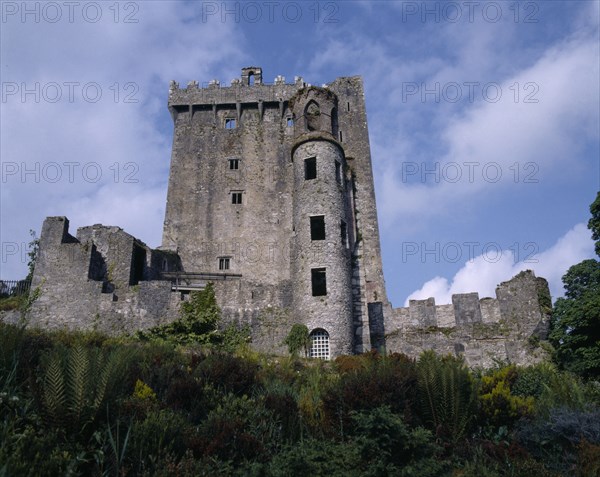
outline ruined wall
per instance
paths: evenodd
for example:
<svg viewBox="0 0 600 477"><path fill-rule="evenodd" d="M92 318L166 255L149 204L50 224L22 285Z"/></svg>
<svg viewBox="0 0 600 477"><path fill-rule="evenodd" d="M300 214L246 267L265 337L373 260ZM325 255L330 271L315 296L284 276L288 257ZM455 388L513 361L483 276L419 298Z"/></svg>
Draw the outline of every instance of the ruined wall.
<svg viewBox="0 0 600 477"><path fill-rule="evenodd" d="M216 297L225 322L251 326L254 346L266 352L285 353L284 339L294 323L304 323L312 330L322 328L329 332L331 356L379 348L416 356L425 349L463 355L471 365L489 366L496 360L524 363L537 359L542 353L535 343L548 332L544 297L549 296L546 282L527 271L498 287L495 298L479 298L475 292L454 296L450 305L436 306L433 299L411 301L408 308L392 309L387 299L383 275L364 92L361 77L341 77L322 87L313 87L297 77L291 85L278 75L273 84L265 84L260 67L248 67L227 87L213 81L201 89L196 81L181 89L172 81L168 104L175 124L162 246L155 251L119 228L96 225L79 228L76 237L70 236L66 217L50 217L44 222L32 288L41 291L31 310L31 323L42 327L95 328L109 333L130 332L176 319L179 305L193 286L184 291L172 288L169 273L236 275L215 282ZM326 294L313 294L312 271L317 268L326 270ZM324 217L324 238L313 238L310 224L313 217ZM305 174L305 158L315 158L315 178L308 180Z"/></svg>
<svg viewBox="0 0 600 477"><path fill-rule="evenodd" d="M80 228L76 238L68 234L69 220L65 217L48 217L44 222L40 238L40 246L32 283L32 290L38 290L39 296L34 302L29 317L29 325L46 328L95 329L112 334L127 332L148 328L168 321L176 317L178 305L178 295L171 292L171 283L167 281L143 281L145 272L150 274L149 264L153 256L152 250L117 227L95 226Z"/></svg>
<svg viewBox="0 0 600 477"><path fill-rule="evenodd" d="M550 296L546 280L536 277L532 271L525 271L506 282L501 283L496 290L496 298L484 298L480 300L477 293L470 293L453 295L451 305L436 306L433 298L422 300L410 300L409 307L393 309L391 314L385 319L386 346L387 352L401 352L416 357L423 351L431 349L440 354L463 355L470 366L491 367L497 362L508 362L523 365L538 361L547 355L539 346L539 340L547 338L549 308L545 308Z"/></svg>

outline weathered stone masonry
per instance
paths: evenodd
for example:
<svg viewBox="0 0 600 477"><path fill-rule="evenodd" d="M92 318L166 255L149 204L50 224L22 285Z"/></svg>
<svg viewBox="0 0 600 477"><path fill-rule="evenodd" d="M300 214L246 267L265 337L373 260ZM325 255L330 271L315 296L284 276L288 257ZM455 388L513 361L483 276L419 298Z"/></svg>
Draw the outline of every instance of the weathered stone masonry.
<svg viewBox="0 0 600 477"><path fill-rule="evenodd" d="M315 338L314 355L324 357L381 348L415 355L426 348L465 355L469 362L487 364L494 359L525 361L535 356L530 348L535 336L544 336L546 317L540 311L539 290L546 285L529 273L499 286L496 299L479 300L476 294L455 295L452 305L435 306L433 299L412 302L409 308L392 309L387 299L383 275L363 86L360 77L339 78L324 87L311 86L298 76L291 85L278 76L273 84L264 84L260 67L249 67L227 88L213 80L205 89L192 82L184 90L172 81L169 93L169 106L175 126L162 245L155 251L117 227L95 226L79 228L75 237L70 236L66 217L50 217L44 222L33 283L41 292L31 311L31 324L47 327L96 328L110 333L129 332L175 319L180 301L212 280L226 321L251 325L254 346L266 351L284 352L282 342L294 322L306 324Z"/></svg>

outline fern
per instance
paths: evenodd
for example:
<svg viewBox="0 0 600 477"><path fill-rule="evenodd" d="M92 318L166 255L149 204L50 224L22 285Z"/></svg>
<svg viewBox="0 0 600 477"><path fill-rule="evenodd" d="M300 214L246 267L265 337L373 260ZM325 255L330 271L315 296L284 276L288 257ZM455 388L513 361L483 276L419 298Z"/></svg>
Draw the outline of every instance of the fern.
<svg viewBox="0 0 600 477"><path fill-rule="evenodd" d="M87 395L89 391L88 381L90 368L90 363L87 352L80 344L69 351L66 366L66 371L67 381L69 385L69 411L72 417L75 421L85 423L84 415L87 402Z"/></svg>
<svg viewBox="0 0 600 477"><path fill-rule="evenodd" d="M50 422L56 425L60 423L65 412L66 402L66 395L64 379L62 367L62 358L59 353L54 353L50 358L44 375L43 388L43 400L46 414Z"/></svg>
<svg viewBox="0 0 600 477"><path fill-rule="evenodd" d="M42 395L48 423L71 432L80 432L96 419L102 407L115 387L120 372L127 363L127 355L118 351L108 352L92 348L87 349L79 345L71 349L63 350L55 349L46 356L44 367L44 375Z"/></svg>
<svg viewBox="0 0 600 477"><path fill-rule="evenodd" d="M472 411L475 401L475 396L469 372L462 360L450 356L442 358L436 356L433 351L426 351L421 356L417 365L417 381L425 419L433 428L436 432L446 435L454 444L463 437L471 419Z"/></svg>

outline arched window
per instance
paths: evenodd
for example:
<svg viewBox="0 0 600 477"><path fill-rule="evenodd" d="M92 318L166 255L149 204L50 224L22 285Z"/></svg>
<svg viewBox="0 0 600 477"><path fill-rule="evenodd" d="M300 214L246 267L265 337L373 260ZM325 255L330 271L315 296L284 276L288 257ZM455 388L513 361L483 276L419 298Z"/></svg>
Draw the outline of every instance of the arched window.
<svg viewBox="0 0 600 477"><path fill-rule="evenodd" d="M318 358L328 360L330 359L330 355L329 336L328 332L323 329L314 329L310 334L311 343L310 347L309 356L312 358Z"/></svg>
<svg viewBox="0 0 600 477"><path fill-rule="evenodd" d="M313 99L307 105L305 109L304 113L306 124L306 130L310 131L320 130L320 114L321 114L319 106Z"/></svg>

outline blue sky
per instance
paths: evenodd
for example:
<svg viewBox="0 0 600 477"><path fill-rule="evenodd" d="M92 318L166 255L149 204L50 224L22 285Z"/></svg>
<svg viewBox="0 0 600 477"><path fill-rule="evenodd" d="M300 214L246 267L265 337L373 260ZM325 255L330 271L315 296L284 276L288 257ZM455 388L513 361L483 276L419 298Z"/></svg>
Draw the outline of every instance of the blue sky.
<svg viewBox="0 0 600 477"><path fill-rule="evenodd" d="M72 228L97 223L119 226L154 247L160 245L173 126L166 107L169 81L206 83L215 78L227 86L245 65L262 66L266 83L283 74L290 83L297 74L317 86L341 76L361 75L364 81L387 291L394 306L403 306L407 299L434 296L437 303L449 303L451 293L477 291L483 296L493 296L495 286L527 267L549 280L554 298L562 293L561 277L570 265L595 255L587 224L590 205L600 187L599 1L398 2L199 2L151 1L139 2L2 2L1 26L1 245L1 278L16 279L26 275L28 230L39 231L45 215L67 215Z"/></svg>

